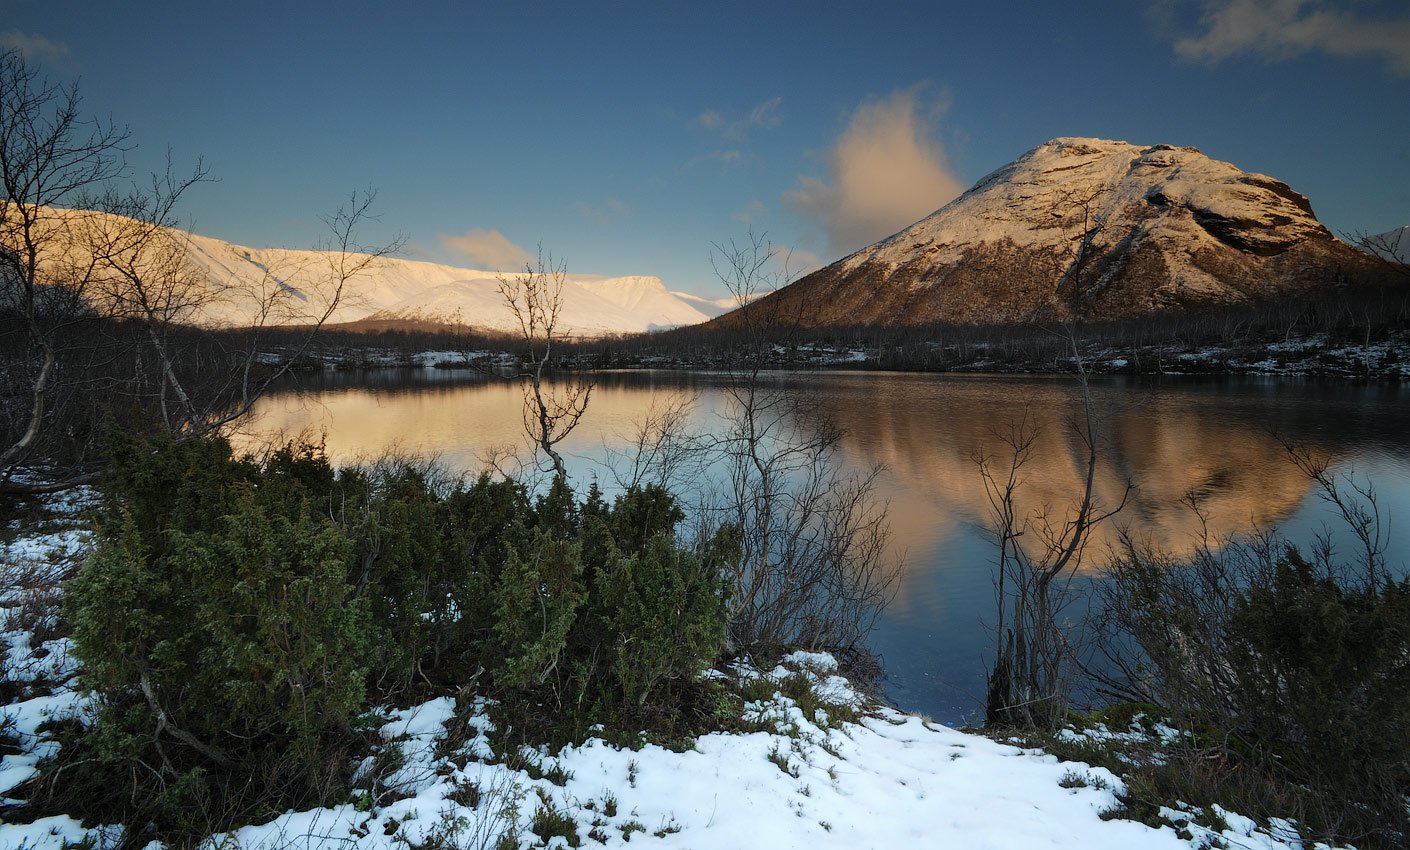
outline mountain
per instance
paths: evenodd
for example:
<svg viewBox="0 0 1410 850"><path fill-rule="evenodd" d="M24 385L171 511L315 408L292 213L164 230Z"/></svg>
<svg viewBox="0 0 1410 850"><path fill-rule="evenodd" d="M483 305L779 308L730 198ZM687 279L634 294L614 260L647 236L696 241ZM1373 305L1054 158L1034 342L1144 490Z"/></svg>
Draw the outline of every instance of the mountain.
<svg viewBox="0 0 1410 850"><path fill-rule="evenodd" d="M164 234L193 274L193 305L179 312L178 319L203 325L246 326L254 323L270 301L266 293L278 292L278 307L265 323L301 325L321 315L329 301L330 266L340 255L328 251L249 248L209 237L172 230ZM490 331L518 331L517 321L499 294L497 273L417 260L386 258L375 261L370 269L350 279L328 322L337 323L364 321L463 324ZM650 276L613 277L570 273L565 280L559 330L563 335L587 337L648 331L703 322L724 310L706 298L669 291L659 278ZM66 234L50 243L69 246L66 255L55 254L50 264L54 269L85 260L82 245L102 241L72 234L121 232L131 221L114 215L76 210L54 210L48 225Z"/></svg>
<svg viewBox="0 0 1410 850"><path fill-rule="evenodd" d="M1383 233L1367 237L1361 241L1361 246L1383 260L1390 260L1410 265L1410 225L1406 225L1399 228Z"/></svg>
<svg viewBox="0 0 1410 850"><path fill-rule="evenodd" d="M714 299L682 292L672 291L672 294L685 301L697 310L712 318L725 314L738 307L740 302L737 297L733 295Z"/></svg>
<svg viewBox="0 0 1410 850"><path fill-rule="evenodd" d="M1084 138L1058 138L1040 146L989 175L937 212L896 234L805 277L744 310L776 311L808 325L963 323L1007 322L1059 317L1077 312L1089 318L1114 318L1169 308L1244 301L1339 282L1377 279L1385 273L1365 255L1334 237L1316 218L1307 199L1282 182L1213 159L1192 148Z"/></svg>
<svg viewBox="0 0 1410 850"><path fill-rule="evenodd" d="M465 324L492 331L517 331L517 321L499 294L497 273L414 260L388 258L377 261L373 269L351 280L345 304L329 319L333 322L407 320ZM668 291L659 278L648 276L607 277L598 275L568 274L564 286L560 331L577 337L641 332L703 322L712 316L679 295ZM276 249L250 249L195 235L185 237L190 246L188 257L209 276L242 283L244 288L255 288L268 272L288 274L279 280L302 292L315 287L331 256L325 252ZM248 322L249 316L233 305L208 312L208 318L230 323Z"/></svg>
<svg viewBox="0 0 1410 850"><path fill-rule="evenodd" d="M711 317L680 296L667 290L659 278L647 276L609 277L589 275L568 275L563 290L563 310L560 323L570 336L589 336L650 331L704 322ZM457 269L458 279L420 289L363 317L371 321L408 320L465 324L496 331L518 331L517 320L498 291L499 281L494 273Z"/></svg>

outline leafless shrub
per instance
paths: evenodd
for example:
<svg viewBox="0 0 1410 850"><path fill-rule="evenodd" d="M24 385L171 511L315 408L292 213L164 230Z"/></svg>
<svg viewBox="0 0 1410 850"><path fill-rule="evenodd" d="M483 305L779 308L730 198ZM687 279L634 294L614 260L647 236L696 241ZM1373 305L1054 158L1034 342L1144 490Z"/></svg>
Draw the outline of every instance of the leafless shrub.
<svg viewBox="0 0 1410 850"><path fill-rule="evenodd" d="M902 569L901 562L888 560L886 507L875 498L876 470L853 476L841 471L836 452L842 434L815 406L767 385L761 373L775 334L788 324L775 299L771 308L749 311L749 341L729 366L722 437L716 439L714 450L723 460L726 480L706 512L738 527L743 555L732 576L728 602L729 636L734 648L797 646L852 648L862 640L893 595ZM762 236L751 235L745 244L716 245L711 257L718 275L741 305L753 301L762 290L778 288L787 279L787 263ZM784 262L782 271L770 270L779 258Z"/></svg>
<svg viewBox="0 0 1410 850"><path fill-rule="evenodd" d="M64 335L91 315L84 296L95 275L95 263L68 250L75 220L58 206L82 206L87 196L126 172L122 157L130 138L127 129L84 117L77 86L63 87L42 77L17 49L0 52L0 310L15 315L25 343L13 367L17 380L0 396L12 410L6 418L15 423L0 443L0 487L13 488L19 467L42 455L53 409L73 388L64 386ZM66 469L45 482L24 482L27 486L64 485L81 474Z"/></svg>
<svg viewBox="0 0 1410 850"><path fill-rule="evenodd" d="M998 547L995 575L996 609L996 655L988 679L985 716L989 722L1026 729L1054 729L1066 710L1075 656L1069 640L1068 608L1074 601L1070 581L1084 564L1094 528L1122 510L1132 489L1129 483L1118 505L1101 506L1093 494L1099 455L1092 403L1084 381L1082 388L1084 420L1072 429L1084 473L1082 491L1075 496L1075 504L1058 509L1048 504L1026 515L1016 506L1024 484L1024 468L1032 459L1037 430L1025 417L1002 436L1010 451L1004 457L984 453L975 457L991 508L991 533Z"/></svg>
<svg viewBox="0 0 1410 850"><path fill-rule="evenodd" d="M1347 240L1381 261L1385 267L1399 276L1410 279L1410 239L1405 238L1410 231L1403 227L1388 233L1378 234L1370 234L1360 231L1344 235Z"/></svg>
<svg viewBox="0 0 1410 850"><path fill-rule="evenodd" d="M536 265L526 264L524 271L510 276L500 275L498 291L519 325L518 340L524 348L522 368L512 376L527 382L523 415L525 431L549 460L556 477L567 478L566 466L556 446L570 435L586 412L594 385L591 380L575 377L554 386L546 385L545 374L555 354L555 348L567 330L560 324L567 270L565 262L556 261L540 249Z"/></svg>
<svg viewBox="0 0 1410 850"><path fill-rule="evenodd" d="M1298 549L1273 530L1214 540L1207 532L1190 555L1175 558L1142 541L1126 538L1100 591L1102 606L1095 630L1102 663L1088 670L1108 699L1153 703L1189 734L1171 747L1171 763L1143 779L1166 795L1202 804L1210 800L1255 817L1296 817L1321 840L1350 841L1362 846L1400 847L1410 826L1403 803L1410 784L1404 731L1409 713L1410 582L1396 579L1385 562L1389 531L1370 483L1351 474L1333 474L1325 459L1301 446L1288 444L1289 459L1310 477L1352 544L1345 554L1338 552L1332 531L1324 531L1307 551ZM1190 497L1189 508L1202 517L1200 502Z"/></svg>
<svg viewBox="0 0 1410 850"><path fill-rule="evenodd" d="M177 175L170 164L147 185L118 188L130 175L123 161L128 130L83 116L77 88L50 83L15 50L0 52L0 286L0 324L20 329L24 345L0 347L0 373L7 379L0 400L0 492L49 493L93 480L86 454L72 449L61 461L59 448L91 437L98 417L92 398L106 396L109 412L144 411L136 420L184 438L219 432L246 415L260 395L298 361L314 336L350 296L348 283L399 247L400 239L376 248L357 244L356 231L370 216L373 195L354 193L348 204L326 219L330 237L308 269L269 269L256 287L244 289L200 273L189 261L187 239L175 214L180 199L208 173L199 161L189 175ZM239 302L245 332L233 334L193 325L213 305ZM300 328L284 332L282 356L271 362L263 348L268 327L295 324Z"/></svg>
<svg viewBox="0 0 1410 850"><path fill-rule="evenodd" d="M706 437L691 430L691 420L699 405L695 395L681 395L662 399L655 399L643 418L636 423L632 433L617 436L625 443L625 448L615 448L604 444L605 466L617 487L623 490L654 484L673 491L687 484L686 479L700 475L704 470L707 452L703 451L708 441Z"/></svg>

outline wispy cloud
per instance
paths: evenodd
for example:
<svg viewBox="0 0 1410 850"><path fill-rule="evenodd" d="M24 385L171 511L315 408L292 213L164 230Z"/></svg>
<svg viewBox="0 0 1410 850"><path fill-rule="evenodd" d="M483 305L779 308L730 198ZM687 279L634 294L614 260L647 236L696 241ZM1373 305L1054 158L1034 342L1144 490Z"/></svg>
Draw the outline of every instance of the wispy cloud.
<svg viewBox="0 0 1410 850"><path fill-rule="evenodd" d="M1173 45L1178 55L1191 60L1213 64L1239 54L1252 53L1271 61L1283 61L1312 51L1341 57L1372 56L1382 58L1393 73L1410 77L1410 16L1403 13L1396 17L1373 18L1317 0L1204 0L1199 33L1177 38Z"/></svg>
<svg viewBox="0 0 1410 850"><path fill-rule="evenodd" d="M942 147L933 139L935 119L944 106L937 100L924 100L918 87L893 93L885 99L865 102L855 110L847 127L826 154L826 177L799 176L793 188L783 194L783 200L798 213L818 221L825 231L830 252L837 256L860 248L889 235L927 215L957 196L963 188L951 170Z"/></svg>
<svg viewBox="0 0 1410 850"><path fill-rule="evenodd" d="M30 60L59 59L67 57L70 53L70 48L66 43L52 40L38 33L25 33L17 28L0 32L0 48L20 51Z"/></svg>
<svg viewBox="0 0 1410 850"><path fill-rule="evenodd" d="M722 111L710 110L700 113L696 119L696 123L703 128L717 131L727 139L738 142L744 141L753 129L773 129L782 123L782 116L779 109L783 101L782 97L775 96L759 103L753 107L744 115L736 119L730 119Z"/></svg>
<svg viewBox="0 0 1410 850"><path fill-rule="evenodd" d="M745 161L746 157L743 151L736 149L731 149L711 152L693 157L685 162L683 168L689 170L701 165L714 163L724 166L733 166L741 164Z"/></svg>
<svg viewBox="0 0 1410 850"><path fill-rule="evenodd" d="M631 206L623 201L614 197L608 197L601 205L594 205L582 200L575 201L573 205L576 212L585 219L598 223L605 223L610 217L625 215L631 212Z"/></svg>
<svg viewBox="0 0 1410 850"><path fill-rule="evenodd" d="M496 229L473 228L458 236L442 234L437 238L443 249L478 264L501 270L516 269L533 260L534 254L511 241Z"/></svg>
<svg viewBox="0 0 1410 850"><path fill-rule="evenodd" d="M755 219L761 215L766 211L765 205L760 201L756 199L751 201L743 207L733 212L730 217L748 226Z"/></svg>

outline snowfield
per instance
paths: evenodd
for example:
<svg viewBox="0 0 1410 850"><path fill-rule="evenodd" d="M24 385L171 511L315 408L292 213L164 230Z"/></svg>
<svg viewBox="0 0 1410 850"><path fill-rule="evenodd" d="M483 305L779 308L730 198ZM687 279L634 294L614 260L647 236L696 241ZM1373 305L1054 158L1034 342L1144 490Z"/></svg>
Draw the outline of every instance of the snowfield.
<svg viewBox="0 0 1410 850"><path fill-rule="evenodd" d="M486 734L494 729L484 699L469 694L381 712L380 743L356 769L354 801L329 808L286 813L266 823L207 838L203 848L358 850L437 848L651 846L721 850L744 848L1070 848L1124 850L1204 848L1216 837L1239 849L1307 850L1288 824L1274 824L1270 832L1231 812L1218 812L1228 827L1217 836L1192 821L1196 813L1172 808L1166 818L1187 831L1100 817L1115 806L1122 781L1110 772L951 728L869 702L841 676L831 655L796 652L766 672L745 661L707 675L751 685L751 693L773 693L743 704L744 733L704 735L683 753L647 743L638 749L619 748L595 739L551 753L526 748L517 754L494 753ZM87 824L65 815L31 820L20 806L35 765L58 747L39 727L46 720L89 716L93 707L77 688L66 639L32 640L36 594L52 607L58 595L34 582L44 569L70 563L86 542L77 531L26 532L0 551L7 687L21 698L0 709L14 744L0 762L0 797L4 797L0 849L57 850L82 843L95 848L115 847L122 827ZM783 682L804 675L823 706L809 716L784 693ZM544 840L542 822L546 812L559 818L559 831ZM837 722L833 716L861 711L857 722Z"/></svg>
<svg viewBox="0 0 1410 850"><path fill-rule="evenodd" d="M348 282L349 291L329 321L386 320L418 320L460 323L498 332L518 332L518 323L499 292L499 273L402 258L386 258ZM559 331L582 336L639 332L702 322L714 315L703 298L685 298L668 290L659 278L650 276L610 277L569 272L564 284L564 304ZM270 278L313 296L307 305L290 305L315 315L319 309L319 280L327 275L330 254L323 251L249 248L194 234L174 234L193 264L209 279L224 281L230 296L211 303L197 319L205 323L239 325L253 322L252 305L241 300L241 293L260 292ZM523 269L506 269L509 276Z"/></svg>
<svg viewBox="0 0 1410 850"><path fill-rule="evenodd" d="M349 280L334 307L330 285L339 255L333 251L248 247L197 234L168 229L166 236L183 257L198 282L195 296L181 298L190 305L172 317L179 321L217 327L259 324L302 324L315 321L331 308L330 324L371 319L381 321L425 321L469 325L486 331L518 333L520 325L499 292L501 274L512 277L524 268L485 270L396 257L381 258ZM668 290L658 276L607 276L570 271L566 274L558 330L561 336L595 337L612 334L637 333L704 322L737 306L732 298L710 298ZM50 208L46 226L57 228L76 221L87 227L117 230L126 220L111 214ZM88 260L77 246L41 257L41 265ZM271 301L269 293L284 293Z"/></svg>

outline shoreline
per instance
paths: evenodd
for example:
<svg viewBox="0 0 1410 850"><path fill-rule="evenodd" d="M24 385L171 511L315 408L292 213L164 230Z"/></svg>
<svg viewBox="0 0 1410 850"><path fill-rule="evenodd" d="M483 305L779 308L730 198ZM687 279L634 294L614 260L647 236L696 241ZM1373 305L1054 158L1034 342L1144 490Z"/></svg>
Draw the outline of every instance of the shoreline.
<svg viewBox="0 0 1410 850"><path fill-rule="evenodd" d="M1194 346L1156 344L1137 347L1084 344L1081 354L1087 374L1109 376L1232 376L1317 377L1398 382L1410 379L1410 331L1398 331L1383 340L1356 344L1337 344L1321 334L1278 341L1248 341ZM893 350L809 343L787 347L777 346L754 362L765 370L871 371L902 374L1072 375L1078 372L1073 356L1030 356L1023 344L992 343L928 344L923 352L900 355ZM442 348L337 345L306 352L291 372L337 371L351 372L393 368L428 368L488 372L513 364L512 354L486 349L460 351ZM564 356L555 366L559 371L590 372L664 370L691 372L716 371L739 368L739 357L723 351L687 356L601 354L582 352ZM266 363L282 363L277 352L267 352Z"/></svg>

